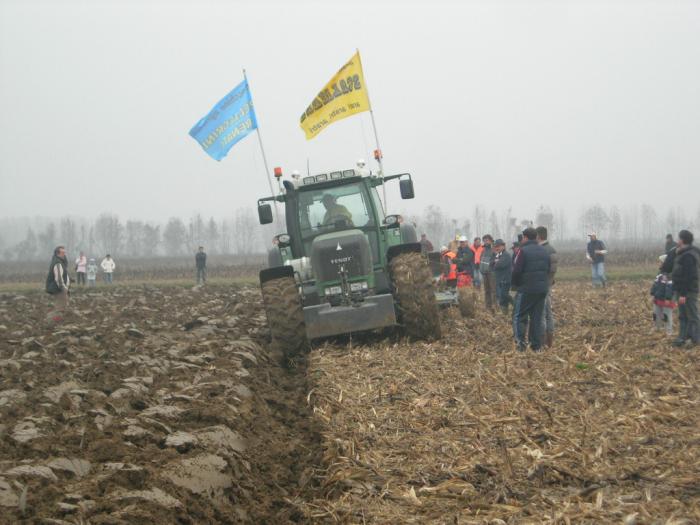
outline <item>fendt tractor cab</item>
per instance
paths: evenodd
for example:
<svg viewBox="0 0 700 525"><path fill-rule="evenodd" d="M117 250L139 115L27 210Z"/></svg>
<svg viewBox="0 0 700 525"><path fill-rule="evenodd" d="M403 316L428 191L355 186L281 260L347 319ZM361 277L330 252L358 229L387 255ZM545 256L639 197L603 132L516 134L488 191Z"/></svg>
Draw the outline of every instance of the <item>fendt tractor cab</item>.
<svg viewBox="0 0 700 525"><path fill-rule="evenodd" d="M402 199L413 199L414 191L410 174L383 176L364 175L352 169L305 177L296 181L283 180L284 192L258 200L258 214L261 225L273 222L272 200L284 204L287 232L274 236L274 246L268 256L268 268L260 272L263 299L272 336L289 358L307 347L311 339L400 325L409 336L416 338L439 338L440 324L431 271L418 243L415 228L397 215L386 215L376 188L392 180L398 180Z"/></svg>

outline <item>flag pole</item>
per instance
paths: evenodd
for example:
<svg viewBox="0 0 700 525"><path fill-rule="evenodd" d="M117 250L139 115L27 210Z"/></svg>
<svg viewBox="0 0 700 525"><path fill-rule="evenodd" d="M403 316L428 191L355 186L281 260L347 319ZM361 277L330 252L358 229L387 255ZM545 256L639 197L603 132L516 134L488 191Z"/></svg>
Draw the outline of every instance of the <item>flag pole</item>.
<svg viewBox="0 0 700 525"><path fill-rule="evenodd" d="M374 155L379 167L380 174L383 178L384 174L382 159L382 151L380 146L374 114L367 85L366 76L365 79L365 85L364 87L366 92L369 105L369 111L374 134L377 151L378 155ZM386 188L385 182L382 182L383 199L385 211L386 214L388 211ZM356 47L356 51L359 58L363 76L364 78L364 72L362 65L359 49Z"/></svg>
<svg viewBox="0 0 700 525"><path fill-rule="evenodd" d="M276 195L270 178L269 176L270 172L261 136L259 127L259 123L256 122L256 129L257 136L259 140L265 172L266 173L265 177L267 180L272 197ZM274 200L275 216L278 223L280 225L279 214L277 204L277 200ZM243 70L244 79L247 85L250 93L250 88L247 77L245 67ZM250 97L252 101L252 94ZM256 115L256 120L257 122L257 113Z"/></svg>

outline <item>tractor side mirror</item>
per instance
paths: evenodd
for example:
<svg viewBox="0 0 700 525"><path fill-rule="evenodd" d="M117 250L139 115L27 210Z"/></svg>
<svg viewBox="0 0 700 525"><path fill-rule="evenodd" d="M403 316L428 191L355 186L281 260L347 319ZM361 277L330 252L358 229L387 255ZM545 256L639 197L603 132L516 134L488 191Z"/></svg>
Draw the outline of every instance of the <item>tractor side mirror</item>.
<svg viewBox="0 0 700 525"><path fill-rule="evenodd" d="M262 225L269 224L273 222L272 208L270 204L259 204L258 209L259 223Z"/></svg>
<svg viewBox="0 0 700 525"><path fill-rule="evenodd" d="M401 197L403 199L414 199L414 191L413 184L411 179L404 179L399 181Z"/></svg>

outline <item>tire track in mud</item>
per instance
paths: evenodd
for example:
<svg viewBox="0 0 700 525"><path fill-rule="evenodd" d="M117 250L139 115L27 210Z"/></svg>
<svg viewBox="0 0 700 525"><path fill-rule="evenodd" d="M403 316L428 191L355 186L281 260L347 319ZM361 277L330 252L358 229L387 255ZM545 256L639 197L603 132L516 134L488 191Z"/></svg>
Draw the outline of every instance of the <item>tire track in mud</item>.
<svg viewBox="0 0 700 525"><path fill-rule="evenodd" d="M298 360L292 369L281 366L281 354L272 350L269 365L250 371L258 386L257 393L262 399L267 412L252 420L250 451L251 466L254 477L261 483L253 488L252 497L259 502L259 506L252 508L249 517L253 523L305 523L309 522L302 505L317 498L319 491L319 473L322 469L322 455L320 430L307 403L307 396L310 389L307 374L307 357Z"/></svg>

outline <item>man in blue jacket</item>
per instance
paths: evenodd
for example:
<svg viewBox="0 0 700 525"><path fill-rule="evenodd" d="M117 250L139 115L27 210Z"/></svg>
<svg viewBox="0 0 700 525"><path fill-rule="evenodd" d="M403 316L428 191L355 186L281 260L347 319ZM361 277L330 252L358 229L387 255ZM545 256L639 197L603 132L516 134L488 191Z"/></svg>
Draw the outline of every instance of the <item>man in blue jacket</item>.
<svg viewBox="0 0 700 525"><path fill-rule="evenodd" d="M542 319L545 301L549 288L550 256L546 249L536 242L537 233L534 228L526 228L523 232L523 242L513 261L512 282L516 290L515 301L513 311L513 327L514 337L519 351L524 351L529 343L533 351L541 351L543 342L543 324Z"/></svg>

